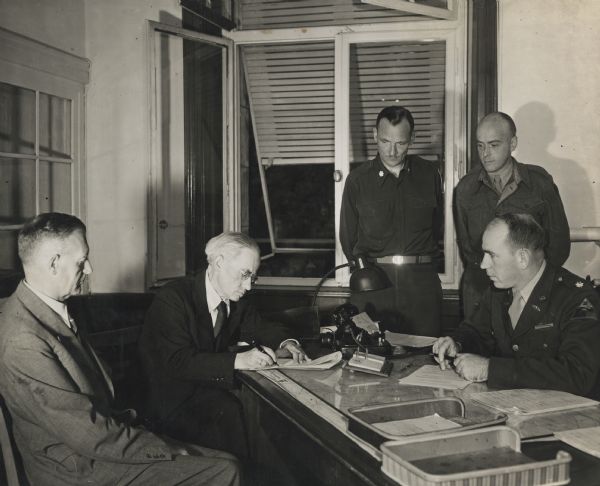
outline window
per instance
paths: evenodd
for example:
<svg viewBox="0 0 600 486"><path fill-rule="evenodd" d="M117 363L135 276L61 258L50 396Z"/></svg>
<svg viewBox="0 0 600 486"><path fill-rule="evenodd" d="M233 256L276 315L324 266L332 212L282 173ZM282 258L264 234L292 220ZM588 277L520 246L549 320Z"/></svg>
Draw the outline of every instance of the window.
<svg viewBox="0 0 600 486"><path fill-rule="evenodd" d="M82 110L83 86L87 81L89 65L87 61L7 31L0 31L0 42L3 46L0 59L0 272L20 271L16 245L17 234L24 221L42 212L57 211L82 216Z"/></svg>
<svg viewBox="0 0 600 486"><path fill-rule="evenodd" d="M433 20L372 6L332 0L338 10L346 12L346 19L359 18L355 25L333 27L324 23L332 16L315 5L303 11L297 7L311 2L277 2L279 12L270 12L269 25L274 27L280 17L287 28L233 32L228 34L234 41L240 66L239 139L239 163L232 166L240 190L230 192L229 205L237 227L254 236L260 243L263 261L259 274L259 283L314 285L333 266L346 262L337 239L342 192L346 176L356 164L375 156L372 130L377 113L385 106L397 103L411 109L416 120L416 140L410 150L438 163L445 184L445 232L442 245L446 262L440 270L443 286L457 288L459 267L454 241L451 208L451 190L464 165L465 141L464 123L465 117L466 44L464 4L444 16L450 20ZM261 10L273 8L270 2L242 3L254 16L242 17L242 25L256 25ZM340 270L330 285L347 284L348 270ZM319 26L300 28L303 21ZM433 2L438 10L447 2ZM376 19L376 23L367 24L364 19Z"/></svg>

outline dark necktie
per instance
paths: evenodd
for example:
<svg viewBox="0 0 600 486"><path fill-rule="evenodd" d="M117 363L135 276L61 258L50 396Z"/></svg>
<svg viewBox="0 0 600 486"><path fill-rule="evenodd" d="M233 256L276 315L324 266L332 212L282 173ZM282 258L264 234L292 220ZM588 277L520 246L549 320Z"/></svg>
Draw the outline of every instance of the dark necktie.
<svg viewBox="0 0 600 486"><path fill-rule="evenodd" d="M214 335L216 338L219 334L223 326L227 319L227 307L225 302L221 301L217 307L217 311L218 311L214 327Z"/></svg>

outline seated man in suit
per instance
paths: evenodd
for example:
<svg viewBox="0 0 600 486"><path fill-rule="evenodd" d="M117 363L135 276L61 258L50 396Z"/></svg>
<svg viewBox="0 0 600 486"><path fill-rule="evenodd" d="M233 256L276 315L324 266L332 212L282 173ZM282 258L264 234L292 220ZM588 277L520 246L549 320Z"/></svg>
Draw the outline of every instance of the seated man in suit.
<svg viewBox="0 0 600 486"><path fill-rule="evenodd" d="M276 356L292 355L295 361L303 361L308 359L297 341L288 339L288 331L281 327L261 320L254 307L243 296L251 287L260 263L260 255L257 243L243 233L225 232L211 239L205 247L209 268L193 276L174 280L161 289L148 310L139 344L141 359L149 385L149 413L157 429L179 439L231 452L243 460L248 459L248 447L241 403L231 390L234 386L234 370L256 368L272 365L276 360ZM239 348L240 343L259 345Z"/></svg>
<svg viewBox="0 0 600 486"><path fill-rule="evenodd" d="M24 226L18 235L18 251L26 276L15 292L5 303L0 314L0 389L12 417L15 440L22 457L28 479L33 484L56 485L135 485L158 484L162 485L239 484L239 466L236 459L227 453L176 442L130 425L135 412L117 412L112 409L113 395L112 383L101 363L70 317L64 302L69 296L80 293L83 280L92 270L88 257L85 225L74 216L57 213L46 213L38 216Z"/></svg>
<svg viewBox="0 0 600 486"><path fill-rule="evenodd" d="M448 364L447 357L453 357L455 370L466 379L473 381L487 381L490 386L502 388L537 388L561 390L580 395L590 395L594 390L600 367L600 298L589 284L563 268L553 267L544 257L545 232L531 214L508 214L496 217L489 223L483 235L482 244L484 255L481 265L496 288L487 289L480 307L471 319L464 321L450 337L439 338L433 346L433 352L443 370Z"/></svg>

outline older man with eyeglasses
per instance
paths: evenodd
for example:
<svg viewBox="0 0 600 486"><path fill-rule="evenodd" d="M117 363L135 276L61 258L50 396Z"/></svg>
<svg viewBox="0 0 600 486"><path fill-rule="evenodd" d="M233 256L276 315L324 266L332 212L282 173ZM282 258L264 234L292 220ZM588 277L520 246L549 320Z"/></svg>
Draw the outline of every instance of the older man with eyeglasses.
<svg viewBox="0 0 600 486"><path fill-rule="evenodd" d="M289 338L288 330L277 324L263 321L252 304L243 296L250 290L260 264L260 253L256 242L243 233L225 232L211 239L205 249L209 267L194 276L179 278L169 283L159 291L147 313L140 341L140 353L149 389L148 412L157 430L183 440L205 446L209 444L232 453L243 461L248 460L248 446L241 404L235 394L235 370L262 368L274 364L279 356L291 356L298 362L309 360L298 342Z"/></svg>

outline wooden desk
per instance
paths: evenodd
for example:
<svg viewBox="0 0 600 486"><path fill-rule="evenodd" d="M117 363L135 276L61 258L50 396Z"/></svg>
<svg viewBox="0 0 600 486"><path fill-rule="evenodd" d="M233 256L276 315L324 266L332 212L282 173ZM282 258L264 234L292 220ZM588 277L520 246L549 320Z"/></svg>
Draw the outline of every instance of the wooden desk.
<svg viewBox="0 0 600 486"><path fill-rule="evenodd" d="M381 472L375 449L355 440L335 424L346 421L348 409L374 403L386 403L447 396L459 396L464 400L468 414L487 413L483 408L468 398L471 393L488 390L486 384L472 384L463 390L456 391L400 385L398 379L408 374L421 364L432 364L432 357L421 355L403 359L395 359L394 370L389 378L354 372L338 367L324 371L286 371L285 375L339 412L339 420L327 420L313 410L301 404L287 392L257 372L240 372L243 400L247 410L250 441L250 447L259 466L258 484L262 486L351 485L391 485L396 484ZM543 414L533 417L509 417L508 424L519 430L523 438L547 434L555 430L600 425L600 408L592 407L566 413ZM559 448L572 454L571 473L572 485L581 486L600 485L600 461L559 442L523 444L523 450L536 459L553 458Z"/></svg>

